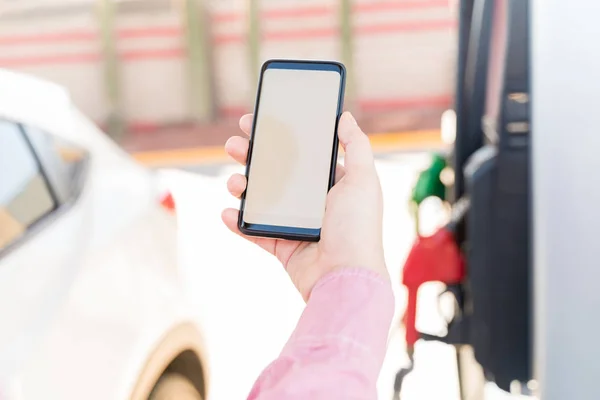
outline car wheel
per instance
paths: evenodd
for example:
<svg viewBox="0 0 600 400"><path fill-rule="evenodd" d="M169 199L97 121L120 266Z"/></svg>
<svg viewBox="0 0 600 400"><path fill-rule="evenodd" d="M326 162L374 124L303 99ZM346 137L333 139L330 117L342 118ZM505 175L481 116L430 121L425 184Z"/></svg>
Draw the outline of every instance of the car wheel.
<svg viewBox="0 0 600 400"><path fill-rule="evenodd" d="M201 395L191 381L186 377L178 373L167 373L162 376L156 384L149 397L149 400L203 400Z"/></svg>

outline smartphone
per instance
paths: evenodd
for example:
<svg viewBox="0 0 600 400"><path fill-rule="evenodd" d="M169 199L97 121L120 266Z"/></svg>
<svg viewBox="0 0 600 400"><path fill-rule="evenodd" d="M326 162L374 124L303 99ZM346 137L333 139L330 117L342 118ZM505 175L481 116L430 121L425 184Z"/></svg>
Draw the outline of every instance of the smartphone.
<svg viewBox="0 0 600 400"><path fill-rule="evenodd" d="M246 166L247 187L242 196L238 224L240 231L247 235L306 241L318 241L320 237L327 193L334 183L338 147L337 126L342 112L346 72L342 63L327 61L286 60L270 60L262 64L254 112L254 118Z"/></svg>

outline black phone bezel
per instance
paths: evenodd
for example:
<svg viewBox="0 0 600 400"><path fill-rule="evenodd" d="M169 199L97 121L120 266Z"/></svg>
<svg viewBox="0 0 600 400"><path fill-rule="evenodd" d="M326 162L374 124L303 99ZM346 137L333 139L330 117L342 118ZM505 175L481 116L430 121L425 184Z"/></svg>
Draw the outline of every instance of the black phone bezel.
<svg viewBox="0 0 600 400"><path fill-rule="evenodd" d="M248 177L251 164L256 122L259 106L264 72L268 69L282 69L326 71L334 71L340 73L340 85L336 118L333 138L328 190L334 185L339 143L337 132L339 121L343 111L343 106L346 76L346 69L342 63L331 61L296 60L272 59L265 62L261 67L254 109L253 120L245 171L246 180ZM238 227L244 235L314 242L320 241L321 228L315 229L248 223L243 220L245 205L245 190L241 197L240 211L238 221Z"/></svg>

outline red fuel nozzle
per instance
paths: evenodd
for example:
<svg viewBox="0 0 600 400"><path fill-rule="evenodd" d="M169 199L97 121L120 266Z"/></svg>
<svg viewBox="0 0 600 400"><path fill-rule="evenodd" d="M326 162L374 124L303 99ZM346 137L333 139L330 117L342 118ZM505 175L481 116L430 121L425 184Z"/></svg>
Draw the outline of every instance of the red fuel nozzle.
<svg viewBox="0 0 600 400"><path fill-rule="evenodd" d="M420 286L426 282L439 281L448 285L461 283L465 277L465 262L452 233L447 227L443 227L429 237L418 237L412 247L406 260L403 271L402 282L408 289L408 302L405 317L407 349L412 350L419 337L419 333L415 325L416 319L417 293Z"/></svg>

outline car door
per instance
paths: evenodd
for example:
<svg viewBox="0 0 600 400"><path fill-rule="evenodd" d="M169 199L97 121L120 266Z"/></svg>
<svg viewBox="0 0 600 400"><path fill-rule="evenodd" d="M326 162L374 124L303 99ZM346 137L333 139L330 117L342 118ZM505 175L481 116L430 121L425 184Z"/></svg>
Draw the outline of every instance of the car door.
<svg viewBox="0 0 600 400"><path fill-rule="evenodd" d="M86 204L84 188L87 154L84 150L63 141L38 129L30 128L14 122L0 119L0 386L6 378L18 373L20 366L35 353L36 347L51 323L77 272L79 254L85 249Z"/></svg>

